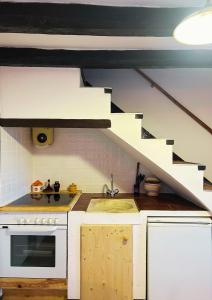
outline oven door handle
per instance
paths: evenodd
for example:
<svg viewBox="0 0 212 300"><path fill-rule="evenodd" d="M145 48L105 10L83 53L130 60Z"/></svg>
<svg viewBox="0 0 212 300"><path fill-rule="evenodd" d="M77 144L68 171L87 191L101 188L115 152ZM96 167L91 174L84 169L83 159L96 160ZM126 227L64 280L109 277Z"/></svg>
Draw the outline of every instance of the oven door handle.
<svg viewBox="0 0 212 300"><path fill-rule="evenodd" d="M15 234L20 234L18 235L25 234L41 234L41 235L45 233L48 234L50 234L56 231L59 228L56 226L49 226L51 227L43 226L35 226L23 225L19 225L17 226L8 226L7 230L6 228L8 234L10 235Z"/></svg>

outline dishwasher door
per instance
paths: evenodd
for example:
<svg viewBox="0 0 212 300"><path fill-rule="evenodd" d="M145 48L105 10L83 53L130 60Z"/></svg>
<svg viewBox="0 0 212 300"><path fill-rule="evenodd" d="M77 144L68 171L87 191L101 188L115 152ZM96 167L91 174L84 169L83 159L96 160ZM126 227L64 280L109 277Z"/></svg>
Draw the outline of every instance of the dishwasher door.
<svg viewBox="0 0 212 300"><path fill-rule="evenodd" d="M147 267L147 300L212 300L212 251L211 228L211 220L208 218L160 218L149 218L148 225L148 246Z"/></svg>

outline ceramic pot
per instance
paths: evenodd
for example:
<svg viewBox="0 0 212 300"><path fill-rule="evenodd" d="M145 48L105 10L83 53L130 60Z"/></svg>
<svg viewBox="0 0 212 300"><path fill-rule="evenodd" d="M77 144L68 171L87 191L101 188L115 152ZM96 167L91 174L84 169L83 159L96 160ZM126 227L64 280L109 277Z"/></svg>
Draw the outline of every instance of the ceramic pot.
<svg viewBox="0 0 212 300"><path fill-rule="evenodd" d="M144 184L144 189L147 195L153 197L158 196L160 191L160 180L156 178L152 177L151 178L149 177L150 178L147 177Z"/></svg>

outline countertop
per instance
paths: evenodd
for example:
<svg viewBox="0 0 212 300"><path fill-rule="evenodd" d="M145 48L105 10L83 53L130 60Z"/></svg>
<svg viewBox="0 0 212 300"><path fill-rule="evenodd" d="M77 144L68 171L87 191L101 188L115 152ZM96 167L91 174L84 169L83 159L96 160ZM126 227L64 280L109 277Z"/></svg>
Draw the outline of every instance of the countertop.
<svg viewBox="0 0 212 300"><path fill-rule="evenodd" d="M112 199L134 199L139 210L139 211L144 210L149 210L172 211L206 211L206 210L175 194L161 194L157 197L150 197L145 194L140 194L139 196L135 196L129 193L121 193L117 195ZM86 211L91 199L96 198L110 198L110 197L100 193L83 193L77 202L72 209L72 211Z"/></svg>
<svg viewBox="0 0 212 300"><path fill-rule="evenodd" d="M134 199L136 203L137 207L139 211L206 211L206 210L177 195L173 194L161 194L157 197L150 197L144 194L140 194L139 196L135 196L130 193L121 193L112 198L102 193L81 193L79 190L76 195L72 198L70 202L63 201L59 202L55 205L48 204L46 201L36 201L36 204L32 201L27 202L27 197L24 196L9 204L0 208L0 212L57 212L80 211L86 211L91 199L96 198L108 198L116 200L117 199Z"/></svg>

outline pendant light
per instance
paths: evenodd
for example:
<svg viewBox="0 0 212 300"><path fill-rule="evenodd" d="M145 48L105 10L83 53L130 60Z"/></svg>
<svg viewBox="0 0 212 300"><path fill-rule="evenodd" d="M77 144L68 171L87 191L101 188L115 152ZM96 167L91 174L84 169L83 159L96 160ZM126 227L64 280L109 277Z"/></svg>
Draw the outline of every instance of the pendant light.
<svg viewBox="0 0 212 300"><path fill-rule="evenodd" d="M181 43L191 45L201 45L208 44L212 43L212 6L208 5L210 1L207 1L207 6L203 9L196 12L184 19L175 29L173 35L176 40Z"/></svg>

